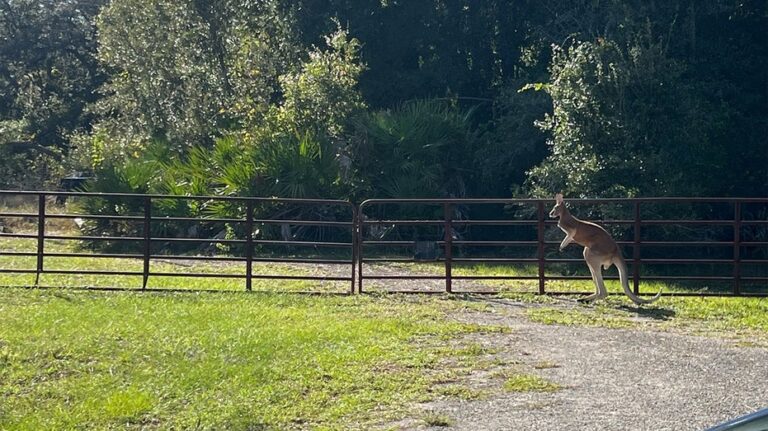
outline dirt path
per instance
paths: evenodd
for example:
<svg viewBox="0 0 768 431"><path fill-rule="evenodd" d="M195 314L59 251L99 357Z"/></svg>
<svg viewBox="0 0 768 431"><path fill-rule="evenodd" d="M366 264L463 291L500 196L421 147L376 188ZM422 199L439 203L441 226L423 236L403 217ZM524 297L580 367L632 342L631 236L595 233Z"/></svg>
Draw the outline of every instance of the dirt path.
<svg viewBox="0 0 768 431"><path fill-rule="evenodd" d="M492 299L490 312L472 313L459 317L465 321L509 327L509 333L484 335L475 340L486 346L498 349L496 361L510 363L520 372L537 375L562 387L554 392L511 392L500 389L504 380L487 370L476 373L468 379L470 386L497 385L487 398L465 401L450 397L419 406L423 411L449 418L450 427L426 426L424 420L407 420L394 425L401 429L510 430L702 430L726 420L768 406L768 349L756 347L737 347L733 341L674 332L549 325L531 322L525 315L525 309L534 305Z"/></svg>

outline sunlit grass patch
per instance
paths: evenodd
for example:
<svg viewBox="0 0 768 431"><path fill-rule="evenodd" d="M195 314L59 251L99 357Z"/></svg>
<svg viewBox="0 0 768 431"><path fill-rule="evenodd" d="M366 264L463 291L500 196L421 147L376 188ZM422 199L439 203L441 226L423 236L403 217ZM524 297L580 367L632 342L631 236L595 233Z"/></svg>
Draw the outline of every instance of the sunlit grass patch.
<svg viewBox="0 0 768 431"><path fill-rule="evenodd" d="M506 378L503 386L506 391L513 392L555 392L563 388L562 386L556 383L548 381L538 376L530 374L514 374Z"/></svg>
<svg viewBox="0 0 768 431"><path fill-rule="evenodd" d="M768 298L702 297L663 297L652 305L636 306L621 297L610 297L591 305L576 305L569 307L555 307L553 303L529 308L524 311L531 320L541 323L571 326L592 326L612 328L630 328L651 327L659 329L688 328L711 333L719 333L725 336L744 336L768 340Z"/></svg>
<svg viewBox="0 0 768 431"><path fill-rule="evenodd" d="M706 324L710 329L719 330L755 330L768 334L768 298L735 298L707 297L703 298L691 297L674 297L662 299L658 306L673 310L675 314L672 321L682 324Z"/></svg>
<svg viewBox="0 0 768 431"><path fill-rule="evenodd" d="M441 395L453 398L456 398L464 400L475 400L483 398L486 395L482 390L474 389L466 385L456 384L449 384L451 385L438 386L435 390L435 392Z"/></svg>
<svg viewBox="0 0 768 431"><path fill-rule="evenodd" d="M425 425L431 427L448 427L452 426L456 421L448 415L437 412L432 411L428 411L424 413L424 414L422 419Z"/></svg>
<svg viewBox="0 0 768 431"><path fill-rule="evenodd" d="M148 293L5 289L0 292L0 429L52 429L134 427L233 429L312 427L342 428L351 421L362 423L415 400L427 399L442 370L437 366L453 353L440 340L483 330L480 326L451 322L446 315L457 306L456 301L423 298L418 302L395 297L314 297L262 294ZM468 348L462 354L483 354L483 349Z"/></svg>

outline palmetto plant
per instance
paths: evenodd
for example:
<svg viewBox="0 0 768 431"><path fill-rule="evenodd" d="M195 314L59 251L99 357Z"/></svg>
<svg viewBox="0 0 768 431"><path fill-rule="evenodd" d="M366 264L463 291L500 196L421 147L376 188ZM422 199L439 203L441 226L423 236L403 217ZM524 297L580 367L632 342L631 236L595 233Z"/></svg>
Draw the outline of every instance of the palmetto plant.
<svg viewBox="0 0 768 431"><path fill-rule="evenodd" d="M472 173L467 169L468 161L473 155L473 140L470 124L471 110L464 113L447 102L440 100L417 100L404 103L396 109L371 113L358 123L358 142L354 151L357 165L367 189L367 193L377 197L460 197L465 195L468 176Z"/></svg>
<svg viewBox="0 0 768 431"><path fill-rule="evenodd" d="M470 182L472 159L474 155L474 139L470 119L472 111L462 111L448 101L431 99L406 102L395 109L375 112L367 115L357 123L357 133L353 144L354 164L362 186L356 192L360 198L424 198L463 197L467 195L467 186ZM432 219L442 217L443 208L435 206L403 206L386 208L387 213L375 214L376 218L423 218ZM440 233L401 229L388 234L403 237L440 236Z"/></svg>

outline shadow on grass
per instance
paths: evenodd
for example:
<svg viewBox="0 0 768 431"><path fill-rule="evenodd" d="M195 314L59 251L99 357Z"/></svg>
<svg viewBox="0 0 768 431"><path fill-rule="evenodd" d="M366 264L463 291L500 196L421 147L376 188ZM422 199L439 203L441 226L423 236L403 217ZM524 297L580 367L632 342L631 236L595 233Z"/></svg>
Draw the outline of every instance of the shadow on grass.
<svg viewBox="0 0 768 431"><path fill-rule="evenodd" d="M620 305L617 309L630 313L636 314L637 316L661 321L668 321L676 316L676 310L671 309L656 307L651 308L636 306Z"/></svg>

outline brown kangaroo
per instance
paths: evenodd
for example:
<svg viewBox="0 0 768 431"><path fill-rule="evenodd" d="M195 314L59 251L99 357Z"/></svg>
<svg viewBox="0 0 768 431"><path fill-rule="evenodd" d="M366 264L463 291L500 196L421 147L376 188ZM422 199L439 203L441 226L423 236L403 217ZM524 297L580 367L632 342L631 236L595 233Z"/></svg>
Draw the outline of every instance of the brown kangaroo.
<svg viewBox="0 0 768 431"><path fill-rule="evenodd" d="M653 297L649 299L643 299L634 294L629 287L626 263L618 246L605 229L594 223L581 220L571 215L565 205L562 194L558 193L555 197L556 204L548 216L555 218L559 217L558 227L566 233L566 237L559 246L561 251L572 242L584 246L583 256L589 268L596 287L596 293L580 299L580 301L590 301L604 298L608 295L602 276L602 268L607 269L613 264L618 268L621 284L627 296L637 304L647 304L655 301L661 296L661 290Z"/></svg>

